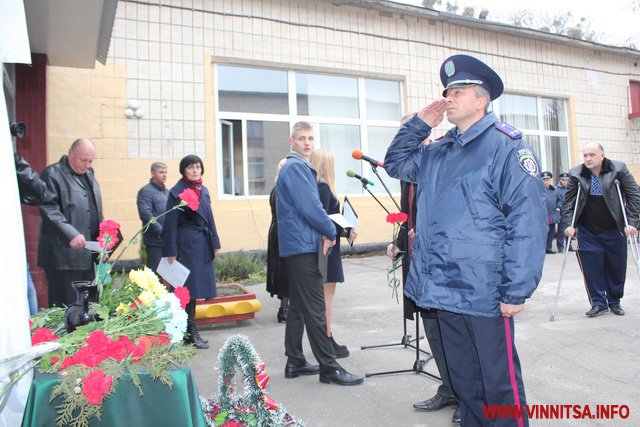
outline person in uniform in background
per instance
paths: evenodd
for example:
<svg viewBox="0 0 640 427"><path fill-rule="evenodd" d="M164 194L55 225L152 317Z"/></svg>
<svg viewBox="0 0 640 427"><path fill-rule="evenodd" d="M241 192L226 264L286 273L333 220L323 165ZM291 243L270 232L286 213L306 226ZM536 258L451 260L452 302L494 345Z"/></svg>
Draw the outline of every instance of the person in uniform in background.
<svg viewBox="0 0 640 427"><path fill-rule="evenodd" d="M544 172L541 174L546 190L546 207L548 215L548 228L546 244L546 254L554 254L553 247L553 240L556 236L556 227L560 220L560 214L562 206L562 196L552 184L552 180L553 176L551 172Z"/></svg>
<svg viewBox="0 0 640 427"><path fill-rule="evenodd" d="M564 201L569 180L569 173L561 173L559 176L559 180L556 186L556 189L560 194L562 198L562 201ZM566 237L561 225L562 219L561 217L561 221L557 224L556 241L558 252L564 252L565 246L564 248ZM573 245L573 241L572 241L569 248L570 251L574 251Z"/></svg>
<svg viewBox="0 0 640 427"><path fill-rule="evenodd" d="M151 176L149 183L140 189L137 195L137 207L140 220L141 219L143 227L153 218L165 212L167 203L168 191L165 185L168 169L166 164L161 162L155 162L150 166ZM144 233L143 240L146 251L147 260L146 264L151 270L156 271L162 257L162 233L165 217L163 216L153 223L149 227Z"/></svg>
<svg viewBox="0 0 640 427"><path fill-rule="evenodd" d="M501 95L504 85L497 73L479 59L466 55L454 55L443 62L440 73L445 98L432 102L402 126L388 149L384 162L386 172L392 177L418 184L416 228L410 270L405 292L420 308L436 309L448 368L454 391L460 402L461 425L465 426L529 424L527 419L487 419L484 409L487 405L525 406L526 400L520 364L514 341L514 316L523 310L526 299L530 297L540 281L544 259L545 238L548 227L545 205L545 189L540 176L539 162L530 146L522 140L522 133L497 118L489 109L489 103ZM445 112L455 127L425 147L422 143L443 120Z"/></svg>
<svg viewBox="0 0 640 427"><path fill-rule="evenodd" d="M627 236L635 236L639 225L640 199L640 190L633 176L623 162L606 158L602 145L598 143L589 143L583 149L584 163L569 170L570 179L562 209L562 226L565 236L579 239L577 255L583 274L591 306L585 314L591 318L610 311L619 317L625 314L620 302L623 297L627 263ZM621 207L619 189L626 206ZM577 188L581 189L576 209ZM575 226L570 225L575 210ZM626 226L624 214L629 222Z"/></svg>

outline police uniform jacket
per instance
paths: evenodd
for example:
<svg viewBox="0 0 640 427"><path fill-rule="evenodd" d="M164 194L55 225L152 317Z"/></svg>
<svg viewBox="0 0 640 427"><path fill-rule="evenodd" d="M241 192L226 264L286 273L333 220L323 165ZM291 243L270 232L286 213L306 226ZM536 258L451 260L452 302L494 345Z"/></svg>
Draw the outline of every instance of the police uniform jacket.
<svg viewBox="0 0 640 427"><path fill-rule="evenodd" d="M605 203L610 213L615 220L618 230L623 234L625 225L615 181L619 180L621 193L626 205L626 213L629 225L638 228L640 222L638 216L640 209L640 191L636 182L624 162L604 158L599 178ZM569 172L570 177L562 209L562 230L570 227L576 200L578 185L581 188L574 225L578 223L590 193L592 172L583 164L572 168Z"/></svg>
<svg viewBox="0 0 640 427"><path fill-rule="evenodd" d="M520 139L520 132L508 126L501 126L493 113L488 113L461 135L455 127L441 139L423 147L422 142L431 132L431 128L417 116L407 121L397 134L387 152L384 162L386 171L390 176L418 184L417 209L418 218L413 246L413 257L404 293L422 308L433 308L464 314L491 317L501 316L500 303L521 304L534 292L541 277L548 228L544 186L541 179L537 160L529 146Z"/></svg>
<svg viewBox="0 0 640 427"><path fill-rule="evenodd" d="M287 157L287 161L278 175L276 186L276 208L279 250L280 256L285 257L307 253L318 253L321 236L325 236L332 240L336 239L336 229L333 221L329 218L320 201L317 182L317 174L307 159L296 152L291 152Z"/></svg>
<svg viewBox="0 0 640 427"><path fill-rule="evenodd" d="M94 257L88 249L74 249L69 246L69 242L81 233L87 241L95 241L98 236L98 229L92 230L90 212L93 206L97 207L97 221L102 221L102 204L100 188L91 168L83 176L75 174L68 164L67 156L63 155L58 163L53 164L45 168L39 177L46 183L50 196L39 206L41 221L38 250L38 265L44 268L60 270L88 270L94 268ZM84 188L87 184L92 188Z"/></svg>
<svg viewBox="0 0 640 427"><path fill-rule="evenodd" d="M563 201L563 197L562 193L558 189L558 187L553 187L555 186L551 185L546 189L546 207L548 214L548 224L556 224L560 222L560 215Z"/></svg>

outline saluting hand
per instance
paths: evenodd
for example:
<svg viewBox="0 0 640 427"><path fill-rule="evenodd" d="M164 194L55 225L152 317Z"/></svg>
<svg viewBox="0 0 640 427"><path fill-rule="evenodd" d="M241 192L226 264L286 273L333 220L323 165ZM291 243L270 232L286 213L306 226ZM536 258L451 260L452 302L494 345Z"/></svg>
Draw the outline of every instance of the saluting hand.
<svg viewBox="0 0 640 427"><path fill-rule="evenodd" d="M426 123L432 128L436 127L438 125L442 122L444 118L444 114L447 108L447 102L444 98L433 102L419 111L418 116Z"/></svg>

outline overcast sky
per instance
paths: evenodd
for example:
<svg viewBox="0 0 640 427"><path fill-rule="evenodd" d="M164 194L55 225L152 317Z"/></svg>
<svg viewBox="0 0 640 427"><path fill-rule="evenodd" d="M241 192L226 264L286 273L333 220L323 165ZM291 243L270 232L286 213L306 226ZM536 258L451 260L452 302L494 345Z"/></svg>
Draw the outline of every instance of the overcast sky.
<svg viewBox="0 0 640 427"><path fill-rule="evenodd" d="M465 6L476 7L476 16L482 8L489 10L489 15L487 19L500 22L506 22L508 17L515 11L522 10L538 11L551 17L571 12L574 18L586 17L589 22L592 30L598 34L596 40L601 43L622 44L629 38L635 38L636 45L640 48L640 11L632 11L631 0L610 0L594 2L589 2L585 0L520 0L512 0L508 2L501 0L448 0L453 3L457 2L460 7L458 12L461 13ZM395 0L393 1L417 5L421 4L423 0ZM439 10L444 10L444 6L435 6ZM446 5L446 0L442 2Z"/></svg>

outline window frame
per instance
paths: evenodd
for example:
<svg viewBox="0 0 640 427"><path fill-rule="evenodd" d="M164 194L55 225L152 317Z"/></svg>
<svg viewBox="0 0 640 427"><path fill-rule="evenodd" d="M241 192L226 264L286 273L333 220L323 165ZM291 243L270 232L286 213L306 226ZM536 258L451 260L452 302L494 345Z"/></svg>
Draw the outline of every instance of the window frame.
<svg viewBox="0 0 640 427"><path fill-rule="evenodd" d="M320 130L323 125L346 125L357 126L360 131L360 150L366 153L369 147L369 136L367 131L369 127L386 127L399 128L399 118L405 113L404 100L405 93L403 77L397 76L366 76L358 74L353 74L312 70L280 68L267 65L249 65L223 61L214 63L215 84L214 89L216 138L220 142L216 146L217 159L218 196L220 200L255 199L263 199L268 198L269 194L253 195L246 194L249 190L249 178L246 125L248 121L277 122L287 122L290 128L296 122L302 120L307 121L314 126L316 139L315 148L324 148L320 135ZM289 110L289 114L251 113L242 112L220 111L218 79L218 70L220 66L251 68L283 71L287 72ZM359 112L358 117L350 118L323 116L312 116L298 115L296 80L296 73L316 74L340 77L348 77L357 79L358 104ZM240 121L242 130L243 172L243 195L225 194L224 189L224 180L222 143L222 123L226 121ZM398 101L401 114L396 120L367 119L367 104L365 84L366 80L384 80L398 83ZM364 163L360 173L371 180L374 174ZM364 189L357 193L344 193L338 189L339 194L357 197L364 194ZM399 183L398 188L391 193L399 194ZM265 176L267 182L270 178Z"/></svg>

